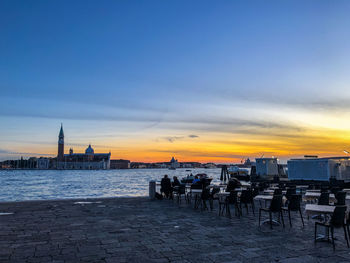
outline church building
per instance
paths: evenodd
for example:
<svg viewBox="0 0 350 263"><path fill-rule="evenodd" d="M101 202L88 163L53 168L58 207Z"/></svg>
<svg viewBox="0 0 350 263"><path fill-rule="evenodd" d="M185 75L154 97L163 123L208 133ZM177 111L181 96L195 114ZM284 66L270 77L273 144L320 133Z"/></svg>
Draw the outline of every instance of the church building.
<svg viewBox="0 0 350 263"><path fill-rule="evenodd" d="M85 153L74 153L71 147L68 154L64 154L64 138L63 127L61 124L61 128L59 133L58 146L57 165L57 169L86 169L90 170L97 169L110 169L110 159L111 153L95 153L93 148L90 145L86 148Z"/></svg>

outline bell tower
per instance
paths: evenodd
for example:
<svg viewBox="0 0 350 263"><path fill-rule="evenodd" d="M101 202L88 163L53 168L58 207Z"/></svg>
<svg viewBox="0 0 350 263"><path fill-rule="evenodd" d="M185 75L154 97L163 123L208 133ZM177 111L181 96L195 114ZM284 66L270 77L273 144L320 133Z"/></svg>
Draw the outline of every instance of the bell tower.
<svg viewBox="0 0 350 263"><path fill-rule="evenodd" d="M57 160L58 162L62 162L64 159L64 138L63 127L61 123L61 126L58 138L58 151Z"/></svg>

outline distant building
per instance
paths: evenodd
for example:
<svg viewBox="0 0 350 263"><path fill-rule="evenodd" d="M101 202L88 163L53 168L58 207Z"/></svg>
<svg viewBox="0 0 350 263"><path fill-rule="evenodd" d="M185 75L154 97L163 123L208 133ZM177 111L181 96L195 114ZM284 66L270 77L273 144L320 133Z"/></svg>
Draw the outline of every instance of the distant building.
<svg viewBox="0 0 350 263"><path fill-rule="evenodd" d="M64 137L63 128L61 124L60 134L59 132L58 148L57 163L56 168L59 169L110 169L110 159L111 153L97 153L99 154L94 153L94 149L90 145L86 148L85 153L74 153L72 147L69 151L69 154L64 154Z"/></svg>
<svg viewBox="0 0 350 263"><path fill-rule="evenodd" d="M350 182L350 159L348 156L344 157L317 158L317 156L305 156L305 159L292 159L288 161L288 176L289 180L298 180L319 181L342 180L346 182Z"/></svg>
<svg viewBox="0 0 350 263"><path fill-rule="evenodd" d="M256 158L256 174L259 176L264 178L276 176L279 174L278 169L278 165L277 158Z"/></svg>
<svg viewBox="0 0 350 263"><path fill-rule="evenodd" d="M170 168L171 168L175 169L180 167L180 163L179 165L178 160L173 157L172 158L170 161Z"/></svg>
<svg viewBox="0 0 350 263"><path fill-rule="evenodd" d="M110 169L130 169L130 161L128 160L118 159L120 160L110 160Z"/></svg>
<svg viewBox="0 0 350 263"><path fill-rule="evenodd" d="M37 159L37 168L40 169L49 169L50 167L50 160L49 158L39 157L41 158Z"/></svg>

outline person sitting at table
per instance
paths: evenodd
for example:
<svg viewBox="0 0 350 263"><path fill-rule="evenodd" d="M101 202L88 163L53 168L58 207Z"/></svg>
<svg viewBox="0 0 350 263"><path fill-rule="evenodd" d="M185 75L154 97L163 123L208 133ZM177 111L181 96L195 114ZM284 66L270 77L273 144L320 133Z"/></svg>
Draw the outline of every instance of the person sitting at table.
<svg viewBox="0 0 350 263"><path fill-rule="evenodd" d="M161 181L161 193L164 193L165 197L167 198L171 197L172 188L170 178L168 178L168 175L164 175L164 176Z"/></svg>
<svg viewBox="0 0 350 263"><path fill-rule="evenodd" d="M181 185L180 181L178 180L177 176L174 176L173 178L172 187L179 186Z"/></svg>
<svg viewBox="0 0 350 263"><path fill-rule="evenodd" d="M199 177L196 175L194 178L193 182L191 183L194 184L200 181Z"/></svg>
<svg viewBox="0 0 350 263"><path fill-rule="evenodd" d="M241 186L241 184L238 179L234 178L231 178L228 182L227 186L225 191L228 192L230 192Z"/></svg>

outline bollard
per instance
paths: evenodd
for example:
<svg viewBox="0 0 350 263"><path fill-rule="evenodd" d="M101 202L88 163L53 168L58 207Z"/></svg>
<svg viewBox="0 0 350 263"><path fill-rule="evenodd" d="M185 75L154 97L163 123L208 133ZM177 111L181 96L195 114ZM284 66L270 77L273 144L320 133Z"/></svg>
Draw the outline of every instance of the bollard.
<svg viewBox="0 0 350 263"><path fill-rule="evenodd" d="M153 180L152 179L149 183L149 197L152 201L153 200L155 199L156 187L156 182Z"/></svg>

